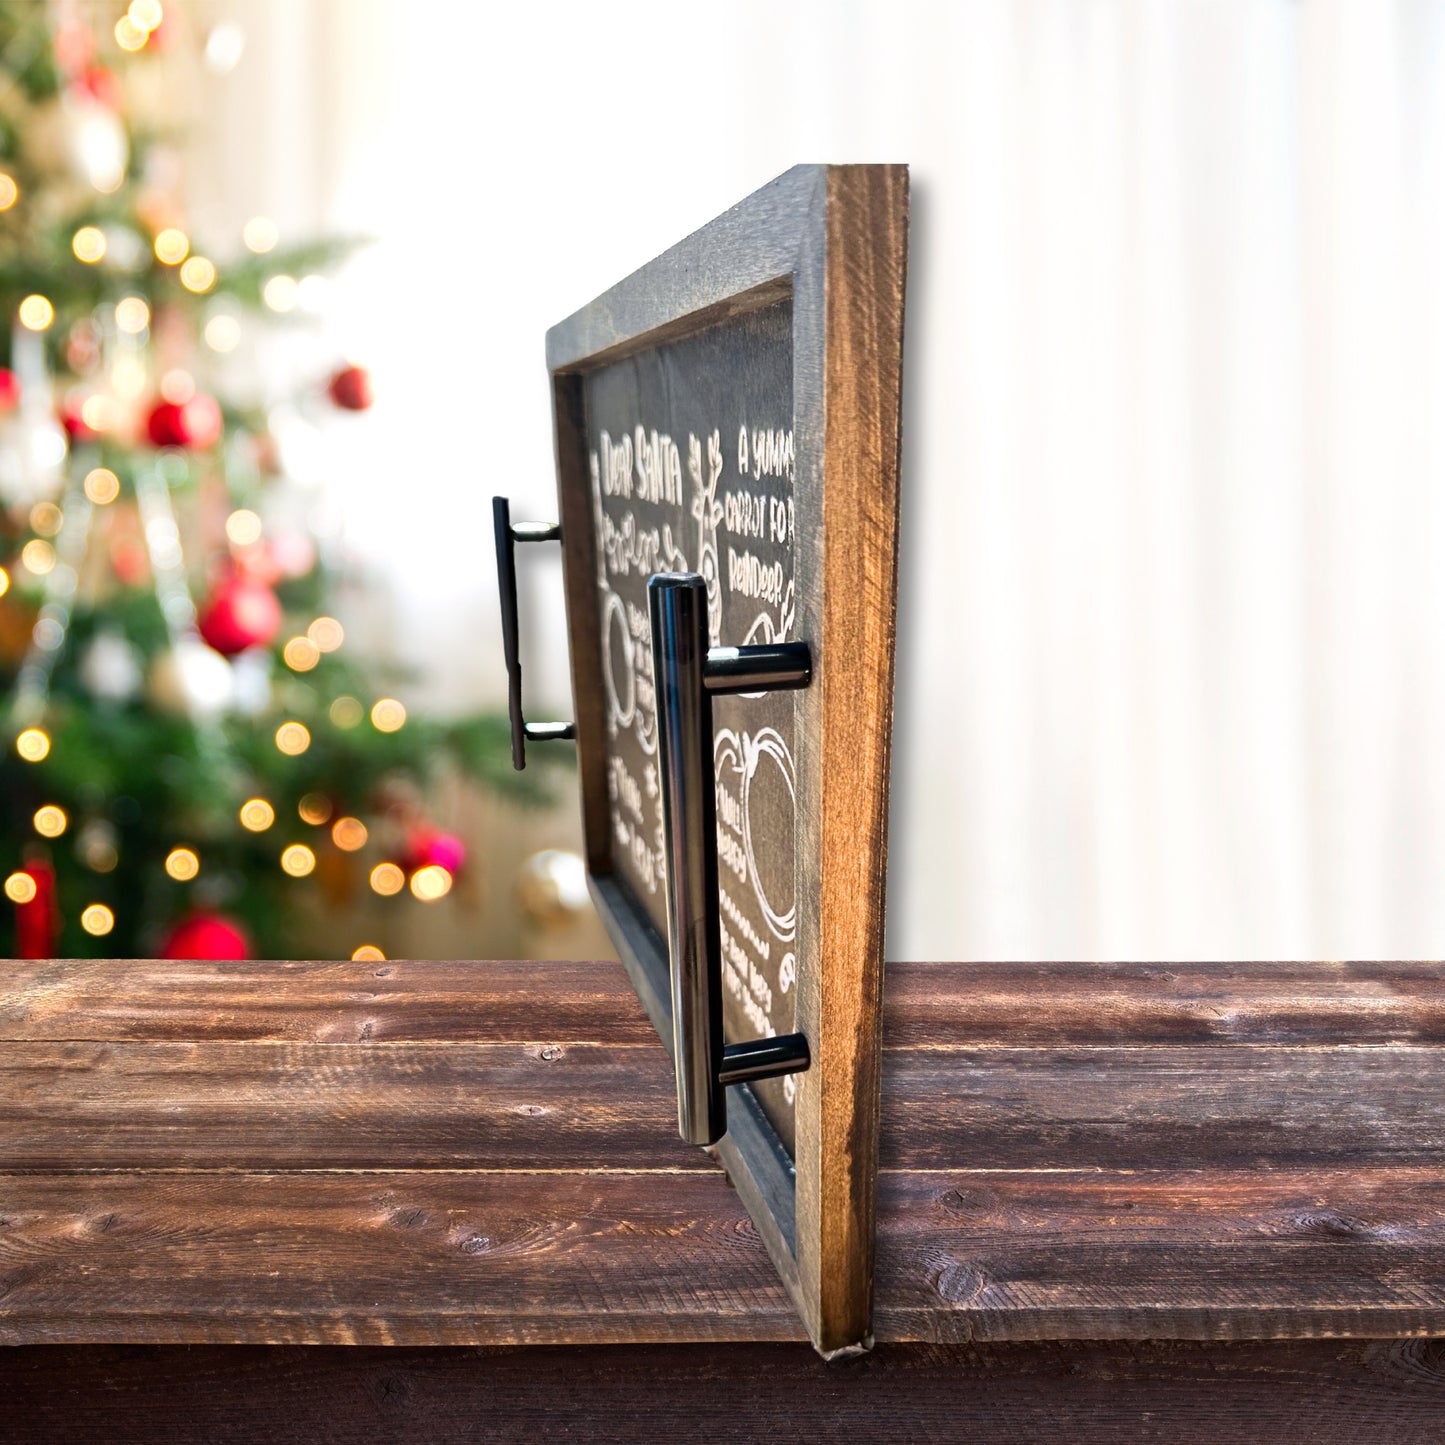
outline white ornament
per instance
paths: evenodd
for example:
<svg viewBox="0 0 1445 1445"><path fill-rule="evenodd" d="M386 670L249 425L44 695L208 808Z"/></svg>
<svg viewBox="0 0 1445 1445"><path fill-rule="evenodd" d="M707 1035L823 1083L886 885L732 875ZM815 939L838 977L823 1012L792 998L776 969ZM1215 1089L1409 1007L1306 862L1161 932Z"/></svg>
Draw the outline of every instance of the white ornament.
<svg viewBox="0 0 1445 1445"><path fill-rule="evenodd" d="M142 680L139 656L136 649L118 632L107 630L97 634L86 648L79 665L79 675L84 686L97 699L115 702L128 701L138 693Z"/></svg>
<svg viewBox="0 0 1445 1445"><path fill-rule="evenodd" d="M148 248L143 238L130 226L118 223L103 227L106 241L105 262L112 269L119 271L129 271L138 267Z"/></svg>
<svg viewBox="0 0 1445 1445"><path fill-rule="evenodd" d="M182 637L168 650L158 655L151 668L148 691L151 701L161 710L203 721L215 720L227 709L234 697L234 677L230 663L220 654L195 637Z"/></svg>
<svg viewBox="0 0 1445 1445"><path fill-rule="evenodd" d="M245 717L256 717L267 711L272 704L272 686L271 682L273 658L269 650L257 647L245 650L231 661L234 684L234 706L236 711Z"/></svg>
<svg viewBox="0 0 1445 1445"><path fill-rule="evenodd" d="M81 828L76 840L76 853L83 863L96 872L105 873L112 871L118 862L118 836L115 828L108 820L92 819Z"/></svg>
<svg viewBox="0 0 1445 1445"><path fill-rule="evenodd" d="M38 501L53 499L58 495L63 482L62 465L65 459L67 446L64 430L50 417L33 418L22 412L7 423L0 425L0 501L29 507Z"/></svg>
<svg viewBox="0 0 1445 1445"><path fill-rule="evenodd" d="M330 450L320 430L290 404L278 404L268 412L267 425L275 444L280 469L292 482L309 489L320 487L327 479L331 458Z"/></svg>
<svg viewBox="0 0 1445 1445"><path fill-rule="evenodd" d="M28 506L57 494L63 479L61 469L67 453L66 435L53 413L52 388L41 334L16 327L12 337L12 365L20 385L20 406L0 426L0 501Z"/></svg>
<svg viewBox="0 0 1445 1445"><path fill-rule="evenodd" d="M204 57L207 69L218 75L229 73L239 62L245 50L245 34L239 25L231 21L224 21L215 25L208 34L205 44Z"/></svg>
<svg viewBox="0 0 1445 1445"><path fill-rule="evenodd" d="M72 163L81 176L100 192L110 194L117 190L123 182L129 157L126 131L118 116L106 106L92 100L68 96L66 103L68 143Z"/></svg>

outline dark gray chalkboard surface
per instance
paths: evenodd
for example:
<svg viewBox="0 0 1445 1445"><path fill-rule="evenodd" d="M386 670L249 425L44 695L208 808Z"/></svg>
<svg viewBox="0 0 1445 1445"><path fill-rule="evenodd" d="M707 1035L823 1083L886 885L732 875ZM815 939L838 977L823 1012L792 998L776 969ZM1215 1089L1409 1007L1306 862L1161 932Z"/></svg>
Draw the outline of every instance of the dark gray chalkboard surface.
<svg viewBox="0 0 1445 1445"><path fill-rule="evenodd" d="M586 377L583 391L594 511L614 875L664 936L667 928L654 683L648 635L647 578L656 571L697 571L707 580L710 645L796 640L793 528L792 307L786 299L613 363ZM779 692L750 697L720 697L713 704L725 1033L729 1042L793 1032L796 977L796 693ZM794 1147L794 1076L751 1086L790 1156Z"/></svg>
<svg viewBox="0 0 1445 1445"><path fill-rule="evenodd" d="M709 646L806 643L813 668L806 689L714 698L713 747L725 1038L733 1043L798 1032L808 1040L808 1071L728 1088L727 1133L716 1147L821 1352L850 1352L869 1341L876 1173L883 912L896 578L898 423L907 215L907 168L806 166L793 169L648 265L548 333L556 423L559 505L587 864L594 898L656 1030L672 1048L665 862L647 579L658 572L697 572L706 580Z"/></svg>

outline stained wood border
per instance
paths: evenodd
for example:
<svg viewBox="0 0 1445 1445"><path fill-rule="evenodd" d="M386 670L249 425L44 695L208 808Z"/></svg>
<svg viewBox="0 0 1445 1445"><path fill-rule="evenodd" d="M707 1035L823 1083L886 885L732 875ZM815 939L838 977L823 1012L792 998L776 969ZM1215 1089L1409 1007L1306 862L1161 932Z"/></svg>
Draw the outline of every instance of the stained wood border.
<svg viewBox="0 0 1445 1445"><path fill-rule="evenodd" d="M730 1094L730 1134L717 1146L819 1351L831 1355L869 1346L878 1134L883 921L893 676L901 364L908 202L907 167L810 165L791 169L548 332L547 359L553 387L558 488L587 862L593 895L650 1017L670 1050L671 1030L663 941L611 872L596 576L582 379L592 369L790 295L793 306L795 497L820 522L805 539L807 570L819 583L798 597L798 636L813 645L816 694L799 708L799 900L797 1028L809 1037L814 1066L799 1082L793 1167L746 1089Z"/></svg>

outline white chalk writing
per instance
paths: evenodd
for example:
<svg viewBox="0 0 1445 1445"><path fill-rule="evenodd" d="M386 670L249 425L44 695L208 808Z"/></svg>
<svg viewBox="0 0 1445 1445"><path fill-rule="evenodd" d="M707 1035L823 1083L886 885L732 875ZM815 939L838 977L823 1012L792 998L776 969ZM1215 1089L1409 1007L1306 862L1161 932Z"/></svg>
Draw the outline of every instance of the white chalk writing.
<svg viewBox="0 0 1445 1445"><path fill-rule="evenodd" d="M777 604L782 598L786 580L784 567L781 560L768 565L747 551L740 553L728 547L728 582L731 590L744 596L759 599L770 604Z"/></svg>
<svg viewBox="0 0 1445 1445"><path fill-rule="evenodd" d="M745 424L739 428L737 468L741 475L752 475L756 481L766 477L776 477L794 480L794 438L792 430L761 428L749 432Z"/></svg>

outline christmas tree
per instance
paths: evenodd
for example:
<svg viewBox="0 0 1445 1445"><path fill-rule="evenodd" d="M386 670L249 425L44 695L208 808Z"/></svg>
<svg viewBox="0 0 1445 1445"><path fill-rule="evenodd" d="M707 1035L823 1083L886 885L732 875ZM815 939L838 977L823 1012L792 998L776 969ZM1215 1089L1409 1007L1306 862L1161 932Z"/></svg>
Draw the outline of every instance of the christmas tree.
<svg viewBox="0 0 1445 1445"><path fill-rule="evenodd" d="M444 722L408 715L403 678L379 683L334 614L338 563L316 531L314 498L291 473L287 430L311 437L372 403L368 372L345 359L296 381L281 405L274 384L243 398L227 391L248 338L261 328L306 322L349 244L329 239L286 246L268 220L252 220L233 246L189 234L182 205L177 120L167 106L179 68L233 64L242 37L221 26L204 41L154 0L128 5L0 0L0 313L10 321L0 378L0 677L6 726L0 769L0 874L9 903L0 942L17 956L287 957L296 951L297 912L317 887L335 902L364 891L399 899L440 900L465 860L464 842L428 825L424 789L442 771L525 799L537 795L535 776L510 771L506 722L494 714ZM366 937L345 937L333 951L376 956Z"/></svg>

